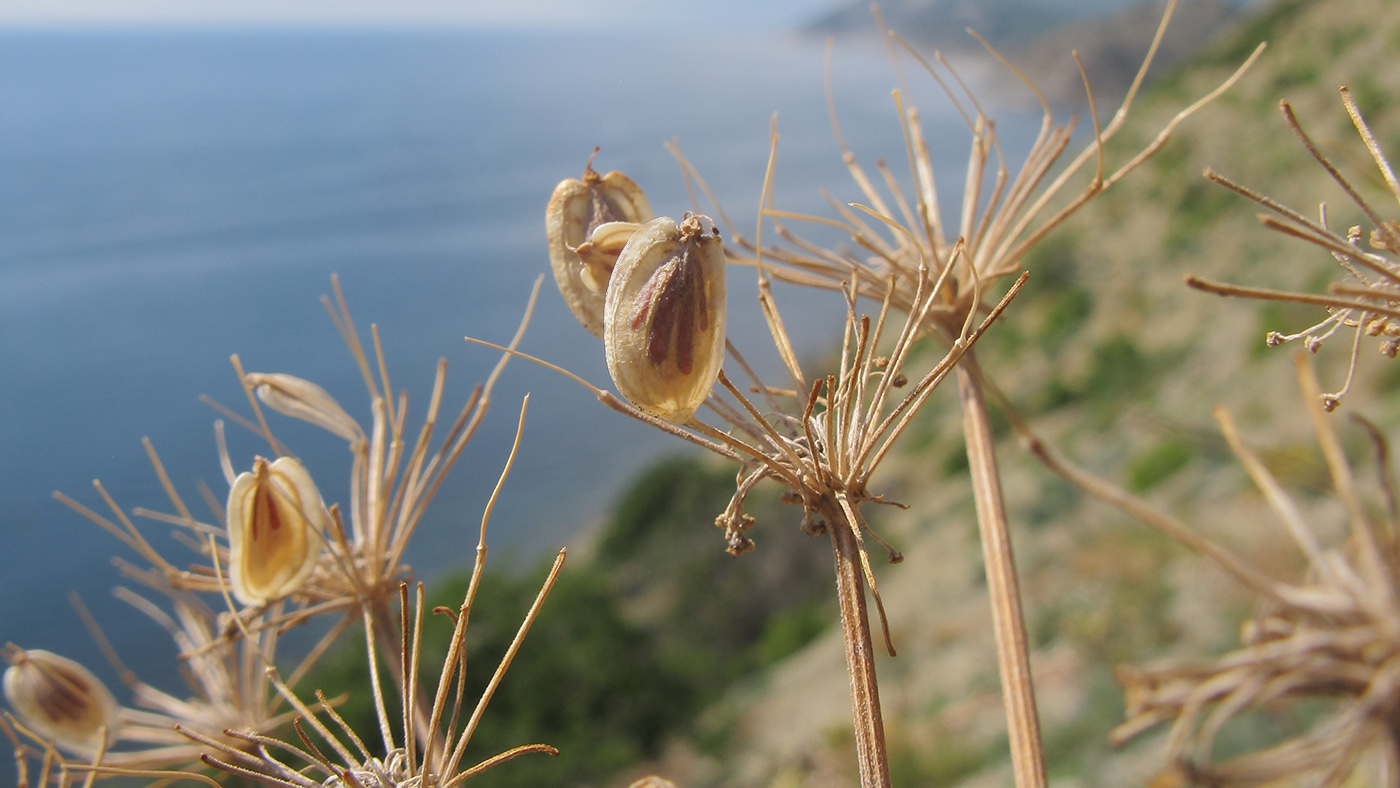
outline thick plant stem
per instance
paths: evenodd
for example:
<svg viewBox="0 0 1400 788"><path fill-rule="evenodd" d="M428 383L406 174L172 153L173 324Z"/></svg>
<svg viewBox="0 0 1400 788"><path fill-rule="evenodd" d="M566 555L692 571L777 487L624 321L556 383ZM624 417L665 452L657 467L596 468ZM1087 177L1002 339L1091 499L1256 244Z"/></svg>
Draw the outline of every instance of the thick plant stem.
<svg viewBox="0 0 1400 788"><path fill-rule="evenodd" d="M1029 659L1029 650L1016 571L985 397L980 383L973 353L968 351L957 366L959 394L963 415L966 447L973 486L986 574L991 600L995 636L1016 788L1046 788L1047 780L1042 742Z"/></svg>
<svg viewBox="0 0 1400 788"><path fill-rule="evenodd" d="M882 715L880 704L860 554L852 524L838 506L832 505L822 512L832 541L841 621L845 643L845 652L852 695L852 709L858 760L862 788L889 788L890 782Z"/></svg>

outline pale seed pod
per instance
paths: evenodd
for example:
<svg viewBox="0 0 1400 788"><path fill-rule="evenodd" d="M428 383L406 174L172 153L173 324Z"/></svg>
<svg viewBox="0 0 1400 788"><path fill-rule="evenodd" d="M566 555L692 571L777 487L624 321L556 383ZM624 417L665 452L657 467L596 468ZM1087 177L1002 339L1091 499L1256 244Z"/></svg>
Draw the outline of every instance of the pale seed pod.
<svg viewBox="0 0 1400 788"><path fill-rule="evenodd" d="M74 661L44 650L25 650L10 645L5 656L12 664L4 673L3 690L9 705L26 727L72 754L90 757L116 740L120 725L119 706L109 689L86 668Z"/></svg>
<svg viewBox="0 0 1400 788"><path fill-rule="evenodd" d="M640 410L673 423L685 423L707 397L718 376L725 352L726 264L721 241L708 217L688 215L679 226L669 217L659 217L641 226L628 241L613 272L606 296L604 345L609 372L620 393Z"/></svg>
<svg viewBox="0 0 1400 788"><path fill-rule="evenodd" d="M279 413L317 425L353 444L365 440L365 436L359 424L347 414L329 393L315 384L297 377L281 373L247 373L244 378L263 403Z"/></svg>
<svg viewBox="0 0 1400 788"><path fill-rule="evenodd" d="M618 258L627 242L641 225L637 222L619 222L606 222L596 227L587 240L575 250L581 264L581 279L590 292L601 298L605 298L607 286Z"/></svg>
<svg viewBox="0 0 1400 788"><path fill-rule="evenodd" d="M289 456L270 462L260 457L255 459L253 471L240 474L231 486L227 510L230 556L229 576L233 594L240 603L249 606L260 605L288 596L299 589L315 567L320 553L323 536L331 527L330 516L312 479L299 462Z"/></svg>
<svg viewBox="0 0 1400 788"><path fill-rule="evenodd" d="M603 311L607 274L601 258L592 258L585 278L585 265L578 253L579 247L590 241L595 231L602 225L614 222L642 223L652 218L652 211L641 189L627 175L614 171L601 175L592 169L591 157L581 180L566 179L556 186L546 210L546 227L551 263L556 283L575 316L589 332L601 338L603 334Z"/></svg>

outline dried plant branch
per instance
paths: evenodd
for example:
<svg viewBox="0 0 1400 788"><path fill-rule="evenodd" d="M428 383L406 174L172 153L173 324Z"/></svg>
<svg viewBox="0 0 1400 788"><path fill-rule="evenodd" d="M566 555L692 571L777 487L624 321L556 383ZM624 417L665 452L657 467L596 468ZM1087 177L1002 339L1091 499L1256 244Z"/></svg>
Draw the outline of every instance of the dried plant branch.
<svg viewBox="0 0 1400 788"><path fill-rule="evenodd" d="M1296 335L1270 331L1264 339L1270 347L1301 339L1309 351L1316 352L1342 325L1355 329L1345 381L1338 391L1321 394L1326 411L1338 407L1355 375L1362 334L1379 338L1380 354L1393 359L1400 349L1400 255L1400 224L1386 218L1368 202L1307 133L1288 102L1279 103L1286 124L1316 162L1323 167L1370 222L1370 251L1361 247L1362 227L1353 225L1343 234L1328 228L1326 205L1321 206L1317 222L1269 197L1207 169L1205 177L1267 208L1272 214L1258 217L1266 228L1325 249L1344 270L1344 280L1332 284L1327 295L1209 282L1191 276L1186 282L1194 288L1225 296L1298 303L1326 307L1329 317ZM1340 88L1342 102L1365 147L1392 195L1400 199L1400 188L1393 169L1348 90Z"/></svg>

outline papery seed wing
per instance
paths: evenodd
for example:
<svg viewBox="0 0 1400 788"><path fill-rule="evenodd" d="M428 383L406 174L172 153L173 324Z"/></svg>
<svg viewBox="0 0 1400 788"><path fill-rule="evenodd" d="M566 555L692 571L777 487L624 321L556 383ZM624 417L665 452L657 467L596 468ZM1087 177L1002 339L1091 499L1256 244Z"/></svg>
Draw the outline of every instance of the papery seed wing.
<svg viewBox="0 0 1400 788"><path fill-rule="evenodd" d="M4 693L10 706L27 727L69 752L90 757L117 738L120 726L119 707L111 691L82 664L47 651L15 649L9 658L13 664L5 672L3 681Z"/></svg>
<svg viewBox="0 0 1400 788"><path fill-rule="evenodd" d="M605 299L606 289L616 262L627 242L641 225L637 222L629 222L617 221L604 223L595 228L587 240L575 249L581 264L581 279L590 292Z"/></svg>
<svg viewBox="0 0 1400 788"><path fill-rule="evenodd" d="M310 422L354 444L365 440L365 435L360 427L323 388L301 378L281 373L247 373L246 380L262 402L282 414Z"/></svg>
<svg viewBox="0 0 1400 788"><path fill-rule="evenodd" d="M283 456L270 464L259 457L252 472L241 473L231 486L227 510L230 551L229 577L234 596L244 605L259 605L290 595L300 588L314 568L321 551L322 535L330 529L330 516L313 481L298 460Z"/></svg>
<svg viewBox="0 0 1400 788"><path fill-rule="evenodd" d="M702 217L690 217L680 227L670 218L660 217L643 225L630 239L619 258L607 290L604 341L609 371L619 392L642 411L674 423L684 423L704 401L717 378L725 350L725 259L718 234L703 231Z"/></svg>
<svg viewBox="0 0 1400 788"><path fill-rule="evenodd" d="M546 210L546 227L552 268L556 282L571 310L583 326L597 337L603 337L602 315L606 285L605 277L595 268L590 275L591 285L585 282L585 266L577 251L600 225L615 222L642 223L652 218L652 212L641 189L624 174L614 171L600 176L589 165L581 180L565 179L555 189Z"/></svg>

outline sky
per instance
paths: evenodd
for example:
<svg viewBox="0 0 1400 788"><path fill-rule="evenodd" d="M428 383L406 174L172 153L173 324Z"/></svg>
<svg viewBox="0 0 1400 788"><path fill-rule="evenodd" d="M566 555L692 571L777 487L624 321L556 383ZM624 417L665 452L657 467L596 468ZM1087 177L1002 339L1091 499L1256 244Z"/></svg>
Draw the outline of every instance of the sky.
<svg viewBox="0 0 1400 788"><path fill-rule="evenodd" d="M419 0L0 0L0 27L41 28L150 26L167 27L460 27L514 29L569 28L577 30L618 30L658 29L682 23L687 30L712 29L775 31L798 25L831 8L838 0L774 0L765 3L748 0L709 0L701 4L673 0Z"/></svg>

